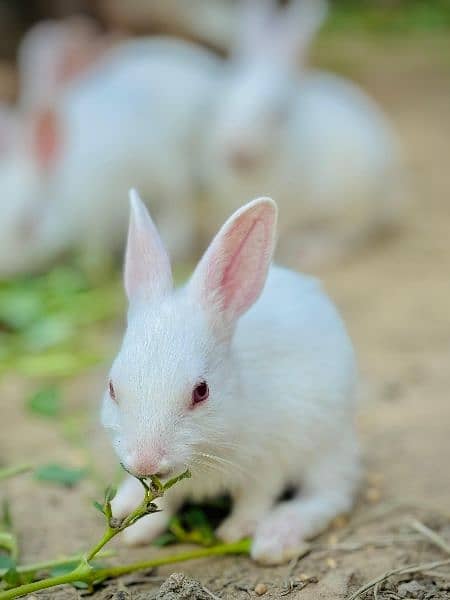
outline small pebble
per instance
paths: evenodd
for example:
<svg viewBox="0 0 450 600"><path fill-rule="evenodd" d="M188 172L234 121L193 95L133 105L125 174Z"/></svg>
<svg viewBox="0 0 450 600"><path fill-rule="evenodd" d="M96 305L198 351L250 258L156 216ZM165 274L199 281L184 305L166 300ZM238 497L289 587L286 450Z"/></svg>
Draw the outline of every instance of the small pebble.
<svg viewBox="0 0 450 600"><path fill-rule="evenodd" d="M339 540L338 536L336 534L332 534L328 536L328 544L333 546L337 544Z"/></svg>
<svg viewBox="0 0 450 600"><path fill-rule="evenodd" d="M341 529L347 526L349 522L349 519L347 515L340 515L336 517L335 517L332 522L332 527L337 529Z"/></svg>
<svg viewBox="0 0 450 600"><path fill-rule="evenodd" d="M376 503L380 501L381 497L381 493L379 489L374 487L369 487L366 491L366 498L368 502L372 503Z"/></svg>
<svg viewBox="0 0 450 600"><path fill-rule="evenodd" d="M254 590L257 595L260 596L264 595L268 590L268 586L266 584L262 583L258 583L255 587Z"/></svg>
<svg viewBox="0 0 450 600"><path fill-rule="evenodd" d="M308 581L312 578L307 574L305 573L301 573L298 577L299 580L303 582Z"/></svg>
<svg viewBox="0 0 450 600"><path fill-rule="evenodd" d="M380 486L380 485L384 480L384 474L382 473L377 472L374 472L367 474L367 482L368 482L370 486L375 487Z"/></svg>
<svg viewBox="0 0 450 600"><path fill-rule="evenodd" d="M337 567L337 563L335 559L331 558L327 558L326 563L329 568L334 569Z"/></svg>

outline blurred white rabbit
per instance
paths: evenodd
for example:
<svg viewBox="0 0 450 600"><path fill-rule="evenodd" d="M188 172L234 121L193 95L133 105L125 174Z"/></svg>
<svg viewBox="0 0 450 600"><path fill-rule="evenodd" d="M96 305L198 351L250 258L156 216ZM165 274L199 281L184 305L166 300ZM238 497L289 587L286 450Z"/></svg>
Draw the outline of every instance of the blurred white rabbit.
<svg viewBox="0 0 450 600"><path fill-rule="evenodd" d="M13 107L5 103L0 103L0 164L9 154L13 145L15 136L16 136L19 128L19 120L17 112Z"/></svg>
<svg viewBox="0 0 450 600"><path fill-rule="evenodd" d="M327 5L323 0L292 0L288 6L281 8L272 0L247 0L242 20L242 30L238 35L228 67L228 74L221 89L209 140L206 145L204 174L208 200L219 206L221 219L236 206L236 200L266 194L277 198L281 211L281 232L286 233L290 228L297 233L300 226L307 229L297 239L302 240L295 249L304 266L331 259L353 250L372 233L395 222L399 211L399 192L402 180L397 142L384 116L373 102L352 82L325 72L307 69L305 63L311 41L325 18ZM289 247L281 239L284 250Z"/></svg>
<svg viewBox="0 0 450 600"><path fill-rule="evenodd" d="M175 35L180 35L204 43L209 46L224 50L229 48L239 13L239 0L185 0L166 0L162 2L142 2L142 0L102 0L102 13L106 20L116 26L142 31L161 31Z"/></svg>
<svg viewBox="0 0 450 600"><path fill-rule="evenodd" d="M70 247L79 247L90 263L99 264L123 245L125 234L124 224L127 211L126 192L130 185L138 185L150 203L175 259L180 259L189 248L194 236L193 175L197 136L219 59L207 51L181 41L154 39L126 42L112 49L86 71L64 86L54 102L43 103L39 93L34 94L34 109L24 117L23 129L8 163L1 166L0 183L6 204L2 210L11 210L7 230L2 238L3 250L0 261L0 276L40 268ZM75 50L69 45L65 45L67 53Z"/></svg>
<svg viewBox="0 0 450 600"><path fill-rule="evenodd" d="M47 20L39 22L28 31L21 42L18 53L19 93L19 108L25 114L43 107L47 107L50 102L54 101L68 83L84 72L88 67L96 62L103 53L110 48L114 37L102 33L94 20L87 17L78 15L62 20Z"/></svg>

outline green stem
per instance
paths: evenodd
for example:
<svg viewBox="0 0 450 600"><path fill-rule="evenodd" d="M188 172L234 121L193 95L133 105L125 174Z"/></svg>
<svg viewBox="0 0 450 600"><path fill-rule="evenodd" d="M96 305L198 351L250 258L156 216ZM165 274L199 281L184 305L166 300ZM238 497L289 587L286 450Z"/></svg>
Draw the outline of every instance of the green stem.
<svg viewBox="0 0 450 600"><path fill-rule="evenodd" d="M7 479L12 477L26 472L32 469L32 466L28 464L21 464L23 465L14 466L0 469L0 481Z"/></svg>
<svg viewBox="0 0 450 600"><path fill-rule="evenodd" d="M197 549L169 556L132 563L128 565L106 568L95 571L95 578L103 579L117 577L138 571L145 570L169 564L207 557L229 555L249 554L251 542L248 538L240 541L226 544L220 544L206 548ZM0 593L0 600L3 598Z"/></svg>
<svg viewBox="0 0 450 600"><path fill-rule="evenodd" d="M87 581L88 577L89 567L85 567L86 571L85 573L78 568L70 573L26 584L1 592L0 593L0 599L4 600L17 598L40 590L65 584L72 583L79 581Z"/></svg>
<svg viewBox="0 0 450 600"><path fill-rule="evenodd" d="M74 563L78 563L85 558L83 553L57 559L39 562L26 565L20 565L16 567L16 571L21 575L25 575L38 572L44 572L54 568ZM103 552L99 552L96 558L106 558L114 556L115 552L107 550ZM4 576L8 569L0 569L0 578Z"/></svg>
<svg viewBox="0 0 450 600"><path fill-rule="evenodd" d="M88 564L99 552L119 531L115 530L110 527L109 526L103 537L82 559L86 560Z"/></svg>
<svg viewBox="0 0 450 600"><path fill-rule="evenodd" d="M0 548L7 550L10 554L11 558L15 561L17 561L19 553L19 549L18 546L17 541L14 535L8 532L0 532Z"/></svg>
<svg viewBox="0 0 450 600"><path fill-rule="evenodd" d="M250 541L247 539L239 542L228 544L221 544L208 548L204 548L185 552L170 556L138 562L123 566L119 566L101 569L93 569L86 565L79 567L70 573L56 577L50 578L27 584L8 590L0 592L0 600L12 600L21 596L60 585L72 583L80 581L90 584L110 578L169 564L207 557L234 554L248 554L250 547Z"/></svg>

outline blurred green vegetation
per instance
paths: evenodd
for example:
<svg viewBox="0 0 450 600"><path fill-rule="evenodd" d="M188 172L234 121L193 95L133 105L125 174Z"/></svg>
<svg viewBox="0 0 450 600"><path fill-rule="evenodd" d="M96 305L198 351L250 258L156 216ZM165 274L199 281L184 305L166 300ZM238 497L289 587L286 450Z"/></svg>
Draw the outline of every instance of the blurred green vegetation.
<svg viewBox="0 0 450 600"><path fill-rule="evenodd" d="M419 32L445 32L450 31L450 0L336 0L332 3L332 7L325 31L340 31L345 30L359 32L401 34Z"/></svg>
<svg viewBox="0 0 450 600"><path fill-rule="evenodd" d="M32 377L70 377L111 357L108 334L113 324L124 320L126 308L121 276L118 270L94 285L80 269L74 266L65 265L56 267L47 273L36 276L20 277L0 282L0 376L10 371ZM42 414L58 410L58 400L51 388L41 391L29 399L28 410ZM191 265L177 265L173 274L176 282L183 282L191 271Z"/></svg>
<svg viewBox="0 0 450 600"><path fill-rule="evenodd" d="M34 277L21 278L0 282L0 374L11 371L30 376L69 376L104 359L101 340L103 325L124 312L124 300L119 276L94 288L82 273L74 267L65 266L56 268L46 274Z"/></svg>

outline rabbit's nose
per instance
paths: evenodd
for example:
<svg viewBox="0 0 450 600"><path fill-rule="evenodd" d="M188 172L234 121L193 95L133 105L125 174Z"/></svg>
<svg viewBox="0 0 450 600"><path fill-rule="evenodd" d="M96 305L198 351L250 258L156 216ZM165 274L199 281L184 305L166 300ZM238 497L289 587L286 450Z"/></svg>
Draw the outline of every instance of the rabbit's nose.
<svg viewBox="0 0 450 600"><path fill-rule="evenodd" d="M251 151L250 149L237 147L229 150L227 158L230 166L235 170L239 172L243 172L250 171L254 169L258 166L259 159L256 153Z"/></svg>
<svg viewBox="0 0 450 600"><path fill-rule="evenodd" d="M124 462L125 468L131 473L137 477L144 478L153 475L162 475L162 471L164 471L164 464L166 461L159 455L150 455L139 452L139 453L130 454Z"/></svg>

